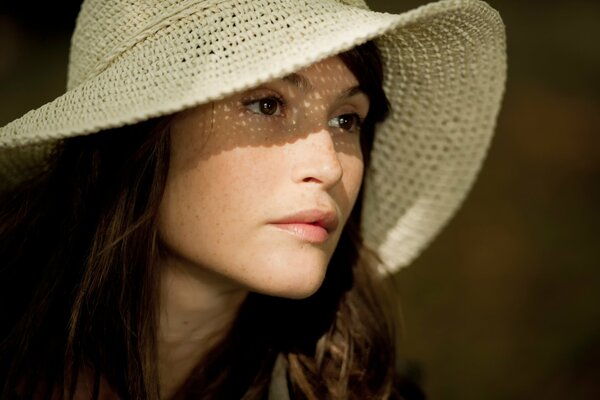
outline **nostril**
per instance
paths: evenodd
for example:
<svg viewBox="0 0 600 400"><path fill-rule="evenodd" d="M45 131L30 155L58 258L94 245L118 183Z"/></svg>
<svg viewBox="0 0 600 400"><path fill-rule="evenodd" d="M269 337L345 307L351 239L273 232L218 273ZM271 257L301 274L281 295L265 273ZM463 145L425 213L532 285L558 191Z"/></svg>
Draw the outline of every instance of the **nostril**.
<svg viewBox="0 0 600 400"><path fill-rule="evenodd" d="M322 182L318 179L313 177L307 177L303 179L303 182L312 182L317 183Z"/></svg>

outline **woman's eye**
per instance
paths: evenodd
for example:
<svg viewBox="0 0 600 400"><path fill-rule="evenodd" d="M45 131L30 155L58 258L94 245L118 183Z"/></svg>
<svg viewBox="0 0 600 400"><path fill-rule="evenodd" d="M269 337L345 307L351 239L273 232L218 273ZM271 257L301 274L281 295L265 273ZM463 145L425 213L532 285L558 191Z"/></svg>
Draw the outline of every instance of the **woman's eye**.
<svg viewBox="0 0 600 400"><path fill-rule="evenodd" d="M358 115L354 113L349 113L351 114L346 114L340 115L331 119L328 124L331 127L339 128L348 131L353 132L359 130L361 125L361 119Z"/></svg>
<svg viewBox="0 0 600 400"><path fill-rule="evenodd" d="M273 97L267 97L259 99L250 101L245 103L246 108L252 112L256 114L260 114L270 116L274 116L281 115L282 111L282 102L280 99Z"/></svg>

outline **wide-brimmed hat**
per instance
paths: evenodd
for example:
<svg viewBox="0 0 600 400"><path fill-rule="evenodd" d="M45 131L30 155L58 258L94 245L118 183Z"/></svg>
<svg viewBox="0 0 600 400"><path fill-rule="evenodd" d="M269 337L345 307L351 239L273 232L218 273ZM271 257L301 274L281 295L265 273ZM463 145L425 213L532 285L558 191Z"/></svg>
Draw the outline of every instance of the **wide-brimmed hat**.
<svg viewBox="0 0 600 400"><path fill-rule="evenodd" d="M361 0L139 0L84 0L71 43L67 93L0 128L0 191L13 187L42 169L60 139L92 133L179 111L186 108L215 100L279 77L373 39L381 50L384 66L384 89L391 103L391 112L386 121L377 126L370 167L366 173L361 231L367 245L377 251L383 263L382 270L392 271L411 262L453 215L471 186L485 156L494 128L504 89L506 70L506 59L504 26L497 12L480 0L443 0L397 15L373 12Z"/></svg>

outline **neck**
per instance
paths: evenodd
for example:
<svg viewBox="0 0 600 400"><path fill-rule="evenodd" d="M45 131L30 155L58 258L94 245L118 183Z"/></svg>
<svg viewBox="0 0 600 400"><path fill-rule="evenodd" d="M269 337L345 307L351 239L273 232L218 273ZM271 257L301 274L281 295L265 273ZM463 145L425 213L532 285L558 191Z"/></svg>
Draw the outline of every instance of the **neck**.
<svg viewBox="0 0 600 400"><path fill-rule="evenodd" d="M159 329L157 337L158 341L158 368L162 399L170 396L185 380L193 368L227 333L236 316L240 306L247 295L246 291L222 277L198 267L193 267L180 260L169 259L164 262L162 281Z"/></svg>

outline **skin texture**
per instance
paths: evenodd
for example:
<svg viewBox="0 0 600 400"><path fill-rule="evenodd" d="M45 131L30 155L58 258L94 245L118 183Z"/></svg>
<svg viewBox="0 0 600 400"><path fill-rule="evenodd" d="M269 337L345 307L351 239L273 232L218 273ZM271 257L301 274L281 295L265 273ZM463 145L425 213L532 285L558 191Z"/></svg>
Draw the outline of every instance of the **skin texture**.
<svg viewBox="0 0 600 400"><path fill-rule="evenodd" d="M363 162L359 140L359 120L367 115L369 104L368 97L357 88L358 82L338 57L332 57L285 77L212 103L187 110L175 116L171 126L171 161L164 196L160 207L158 223L160 240L164 248L159 341L159 371L164 395L174 389L205 351L231 323L239 306L249 291L291 298L304 298L314 293L320 286L344 225L357 198L363 177ZM325 235L315 240L301 232L303 225L290 228L276 223L296 213L308 210L326 212L337 220Z"/></svg>

